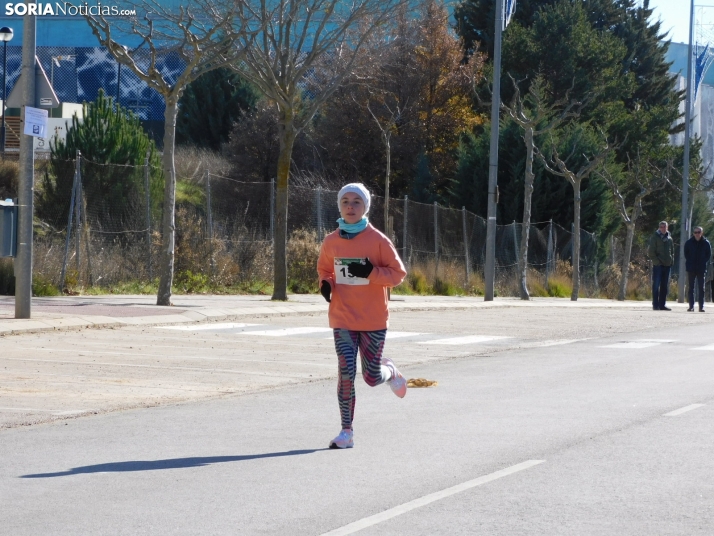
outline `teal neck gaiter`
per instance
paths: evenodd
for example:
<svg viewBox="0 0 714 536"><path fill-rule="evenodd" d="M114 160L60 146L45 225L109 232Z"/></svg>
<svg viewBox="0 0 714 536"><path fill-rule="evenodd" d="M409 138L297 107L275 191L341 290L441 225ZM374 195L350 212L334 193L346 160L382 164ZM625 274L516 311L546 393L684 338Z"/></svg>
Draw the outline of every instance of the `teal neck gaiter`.
<svg viewBox="0 0 714 536"><path fill-rule="evenodd" d="M339 229L347 233L358 233L364 230L368 223L368 218L364 217L356 223L352 224L347 223L342 217L336 220L339 225Z"/></svg>

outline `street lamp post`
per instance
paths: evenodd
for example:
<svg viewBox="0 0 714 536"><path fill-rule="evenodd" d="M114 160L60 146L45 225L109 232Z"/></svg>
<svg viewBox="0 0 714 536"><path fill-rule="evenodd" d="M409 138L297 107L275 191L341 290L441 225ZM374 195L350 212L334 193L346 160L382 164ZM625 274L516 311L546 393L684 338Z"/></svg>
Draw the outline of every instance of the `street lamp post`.
<svg viewBox="0 0 714 536"><path fill-rule="evenodd" d="M2 27L0 30L0 40L2 40L4 44L3 66L3 95L2 99L3 103L2 108L2 125L0 128L0 146L3 157L5 153L6 137L6 99L7 87L6 85L7 79L6 75L7 71L7 42L13 38L13 30L8 27Z"/></svg>
<svg viewBox="0 0 714 536"><path fill-rule="evenodd" d="M690 222L688 221L689 213L689 185L690 161L691 118L694 94L694 75L692 67L693 60L694 24L694 0L691 0L690 9L690 20L688 54L685 120L685 131L682 182L682 207L680 231L680 250L678 282L678 303L684 303L686 268L686 261L684 257L684 245L689 235Z"/></svg>
<svg viewBox="0 0 714 536"><path fill-rule="evenodd" d="M121 69L122 65L121 62L117 62L118 64L117 85L116 102L118 108L120 101L121 78ZM122 46L126 55L130 52L127 46Z"/></svg>

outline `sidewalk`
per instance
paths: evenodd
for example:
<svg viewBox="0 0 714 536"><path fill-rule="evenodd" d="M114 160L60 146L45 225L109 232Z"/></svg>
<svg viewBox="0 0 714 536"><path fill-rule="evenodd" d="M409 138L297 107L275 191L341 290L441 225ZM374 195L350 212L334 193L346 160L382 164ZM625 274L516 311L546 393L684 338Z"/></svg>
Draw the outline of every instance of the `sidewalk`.
<svg viewBox="0 0 714 536"><path fill-rule="evenodd" d="M305 313L327 312L327 304L320 295L290 295L287 302L272 301L269 296L173 295L174 307L155 306L156 297L152 295L95 296L32 298L32 319L14 319L14 297L0 297L0 335L87 328L117 327L127 325L158 325L235 320L245 316L268 315L299 315ZM516 298L498 298L488 303L481 297L409 296L393 296L390 307L393 312L404 311L470 309L494 307L559 307L584 308L611 308L639 310L651 310L651 302L641 301L618 302L613 300L580 299L576 302L561 298L535 298L530 301L523 301ZM674 311L685 311L686 304L669 303Z"/></svg>

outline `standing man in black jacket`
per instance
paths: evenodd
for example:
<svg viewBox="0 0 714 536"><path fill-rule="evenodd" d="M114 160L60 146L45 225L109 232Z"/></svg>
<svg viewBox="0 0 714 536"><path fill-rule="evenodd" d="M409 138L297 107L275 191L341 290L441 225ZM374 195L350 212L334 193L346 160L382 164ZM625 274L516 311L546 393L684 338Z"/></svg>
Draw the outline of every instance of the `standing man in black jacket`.
<svg viewBox="0 0 714 536"><path fill-rule="evenodd" d="M652 282L653 310L670 311L672 310L666 306L666 301L669 284L670 271L674 261L674 251L673 240L668 230L668 224L665 220L659 223L658 230L654 233L650 240L648 250L648 254L652 262Z"/></svg>
<svg viewBox="0 0 714 536"><path fill-rule="evenodd" d="M699 311L704 313L704 282L708 265L710 261L712 251L710 242L703 235L703 229L700 227L694 227L693 236L685 243L684 252L686 263L686 270L688 274L688 288L689 312L694 311L694 285L696 281L698 295Z"/></svg>

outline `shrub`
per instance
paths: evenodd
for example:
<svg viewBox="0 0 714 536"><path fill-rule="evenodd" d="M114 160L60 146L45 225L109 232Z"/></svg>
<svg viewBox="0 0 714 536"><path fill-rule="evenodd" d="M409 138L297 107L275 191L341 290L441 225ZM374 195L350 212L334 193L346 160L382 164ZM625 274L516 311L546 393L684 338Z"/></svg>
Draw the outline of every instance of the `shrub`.
<svg viewBox="0 0 714 536"><path fill-rule="evenodd" d="M455 284L450 281L446 280L436 277L434 283L433 290L434 294L438 295L447 296L455 296L464 293Z"/></svg>
<svg viewBox="0 0 714 536"><path fill-rule="evenodd" d="M287 246L288 289L292 292L300 294L319 292L318 277L316 268L320 250L320 245L317 240L317 235L315 231L306 229L299 229L290 234Z"/></svg>
<svg viewBox="0 0 714 536"><path fill-rule="evenodd" d="M0 258L0 295L15 295L15 278L14 274L13 263L10 258Z"/></svg>
<svg viewBox="0 0 714 536"><path fill-rule="evenodd" d="M190 294L193 293L207 293L211 291L209 278L207 274L201 273L195 273L189 270L185 270L177 273L174 279L174 286L178 292Z"/></svg>
<svg viewBox="0 0 714 536"><path fill-rule="evenodd" d="M19 173L19 166L18 162L10 160L0 160L0 199L13 198L17 196L17 192Z"/></svg>
<svg viewBox="0 0 714 536"><path fill-rule="evenodd" d="M426 276L423 271L419 267L415 267L408 273L407 280L408 285L413 292L421 295L430 293L430 287L427 280Z"/></svg>
<svg viewBox="0 0 714 536"><path fill-rule="evenodd" d="M60 295L59 291L55 285L50 279L38 274L34 274L32 282L32 294L37 297L56 296Z"/></svg>

